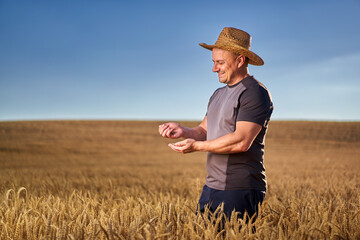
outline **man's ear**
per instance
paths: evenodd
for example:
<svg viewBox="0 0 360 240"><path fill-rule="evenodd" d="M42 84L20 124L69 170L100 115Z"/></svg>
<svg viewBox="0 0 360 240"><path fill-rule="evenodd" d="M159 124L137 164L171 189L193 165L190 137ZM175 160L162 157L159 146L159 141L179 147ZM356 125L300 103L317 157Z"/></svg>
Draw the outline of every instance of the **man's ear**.
<svg viewBox="0 0 360 240"><path fill-rule="evenodd" d="M240 68L245 64L246 58L245 56L241 55L239 55L236 59L238 68Z"/></svg>

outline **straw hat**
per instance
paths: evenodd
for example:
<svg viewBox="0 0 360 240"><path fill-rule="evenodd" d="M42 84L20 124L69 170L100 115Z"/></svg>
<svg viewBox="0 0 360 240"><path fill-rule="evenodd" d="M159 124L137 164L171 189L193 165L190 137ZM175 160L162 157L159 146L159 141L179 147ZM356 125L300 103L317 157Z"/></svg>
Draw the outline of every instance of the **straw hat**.
<svg viewBox="0 0 360 240"><path fill-rule="evenodd" d="M249 58L249 64L256 65L260 66L264 64L264 62L260 57L250 50L251 40L251 36L246 32L235 28L225 27L220 34L215 44L213 45L208 45L204 43L200 43L199 45L211 51L213 48L217 48L233 52L239 54L243 55Z"/></svg>

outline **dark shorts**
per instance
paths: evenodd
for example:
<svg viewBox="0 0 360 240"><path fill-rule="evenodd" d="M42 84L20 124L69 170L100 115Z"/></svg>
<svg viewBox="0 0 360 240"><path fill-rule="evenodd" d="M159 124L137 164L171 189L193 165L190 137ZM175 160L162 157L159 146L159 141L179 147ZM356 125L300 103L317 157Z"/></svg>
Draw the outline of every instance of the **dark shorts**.
<svg viewBox="0 0 360 240"><path fill-rule="evenodd" d="M230 217L232 212L235 208L235 211L240 213L237 217L242 218L245 211L246 211L250 217L257 213L259 203L261 204L264 199L265 195L265 191L255 190L216 190L204 185L203 190L201 196L199 200L199 208L200 212L204 212L206 205L212 213L214 212L218 206L224 203L224 212L228 219Z"/></svg>

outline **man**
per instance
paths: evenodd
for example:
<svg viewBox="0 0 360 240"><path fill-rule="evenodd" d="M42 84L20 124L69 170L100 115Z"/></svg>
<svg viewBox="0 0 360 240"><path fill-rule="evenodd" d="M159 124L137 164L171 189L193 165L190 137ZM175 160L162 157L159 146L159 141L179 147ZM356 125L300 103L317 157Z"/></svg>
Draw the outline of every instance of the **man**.
<svg viewBox="0 0 360 240"><path fill-rule="evenodd" d="M187 128L173 122L163 124L159 126L159 132L163 137L175 139L183 137L185 140L169 145L174 151L182 153L190 153L196 151L207 152L207 173L206 182L199 200L200 211L203 212L207 205L213 212L220 204L224 203L224 212L228 218L234 209L241 218L246 211L250 216L256 213L258 204L262 202L265 196L266 186L265 170L263 165L264 145L265 136L273 107L272 101L268 90L259 82L250 75L248 69L248 64L263 65L263 60L250 50L251 38L249 34L241 30L233 28L224 28L214 45L200 44L204 48L212 50L212 57L214 64L212 71L217 73L220 82L227 86L217 89L210 98L206 115L198 127Z"/></svg>

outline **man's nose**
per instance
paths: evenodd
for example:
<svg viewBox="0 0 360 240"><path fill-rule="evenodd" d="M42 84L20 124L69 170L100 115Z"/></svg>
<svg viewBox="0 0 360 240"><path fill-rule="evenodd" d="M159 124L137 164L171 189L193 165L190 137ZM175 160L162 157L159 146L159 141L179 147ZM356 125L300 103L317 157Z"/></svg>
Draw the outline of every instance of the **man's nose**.
<svg viewBox="0 0 360 240"><path fill-rule="evenodd" d="M215 63L212 69L213 72L218 72L219 70L216 64Z"/></svg>

